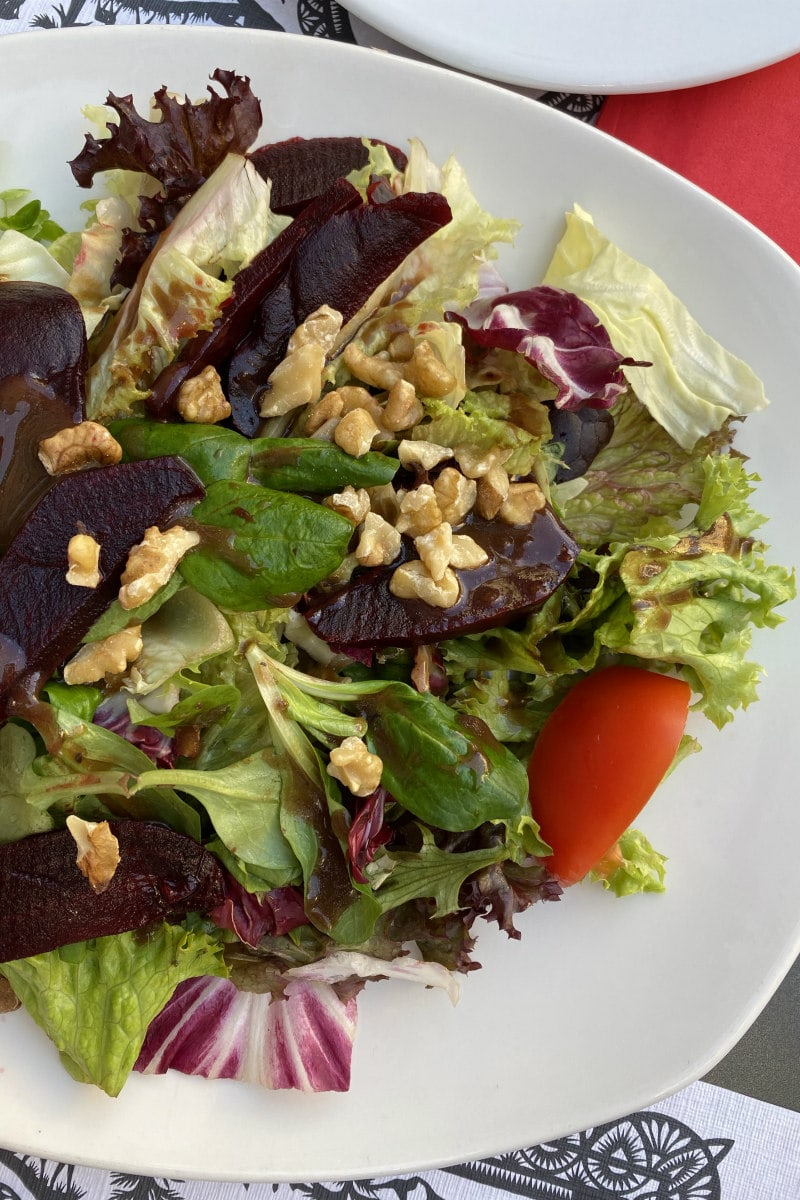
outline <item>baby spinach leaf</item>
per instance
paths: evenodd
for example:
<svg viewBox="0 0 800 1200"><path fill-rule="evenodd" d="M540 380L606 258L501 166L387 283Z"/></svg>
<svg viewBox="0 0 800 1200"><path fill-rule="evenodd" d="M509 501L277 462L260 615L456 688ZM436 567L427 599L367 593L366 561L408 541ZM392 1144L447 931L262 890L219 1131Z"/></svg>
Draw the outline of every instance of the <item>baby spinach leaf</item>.
<svg viewBox="0 0 800 1200"><path fill-rule="evenodd" d="M190 465L205 485L221 480L254 482L282 491L326 495L349 484L359 488L377 486L391 481L399 468L399 461L377 452L369 452L356 459L334 444L311 438L248 438L230 429L213 425L168 423L138 419L112 421L110 428L129 461L164 456L179 456Z"/></svg>
<svg viewBox="0 0 800 1200"><path fill-rule="evenodd" d="M388 683L379 693L363 697L361 707L369 719L368 745L383 761L382 783L399 803L415 816L433 826L453 832L470 830L487 821L503 821L515 828L529 814L527 773L524 765L495 738L481 719L456 712L429 693L418 693L403 683Z"/></svg>
<svg viewBox="0 0 800 1200"><path fill-rule="evenodd" d="M199 524L213 527L205 543L187 555L180 567L182 575L194 588L224 609L242 612L263 609L282 597L307 590L331 573L344 559L353 531L349 520L313 501L253 484L220 481L210 485L205 498L193 509L193 517ZM214 530L230 531L224 540L214 536Z"/></svg>
<svg viewBox="0 0 800 1200"><path fill-rule="evenodd" d="M250 467L250 477L260 484L286 491L327 495L349 484L356 488L377 486L390 482L399 468L399 461L372 450L357 458L350 455L334 444L310 438L263 438L251 442L253 451Z"/></svg>

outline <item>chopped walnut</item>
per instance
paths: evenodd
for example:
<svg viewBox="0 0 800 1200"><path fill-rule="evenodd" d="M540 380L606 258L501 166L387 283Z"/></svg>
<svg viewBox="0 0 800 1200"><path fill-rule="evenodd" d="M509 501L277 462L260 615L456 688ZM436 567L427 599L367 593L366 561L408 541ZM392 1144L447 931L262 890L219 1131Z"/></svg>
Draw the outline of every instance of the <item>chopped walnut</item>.
<svg viewBox="0 0 800 1200"><path fill-rule="evenodd" d="M186 552L199 543L200 539L198 532L187 530L180 526L175 526L163 533L157 526L151 526L145 532L143 540L130 551L121 579L122 584L118 597L120 605L127 610L136 608L152 598L159 589L169 581Z"/></svg>
<svg viewBox="0 0 800 1200"><path fill-rule="evenodd" d="M481 566L488 562L489 555L474 539L466 535L455 534L452 538L452 545L450 557L450 565L457 569L473 569Z"/></svg>
<svg viewBox="0 0 800 1200"><path fill-rule="evenodd" d="M304 433L311 435L318 431L329 421L340 417L344 410L343 399L339 390L331 390L318 400L310 410L306 418Z"/></svg>
<svg viewBox="0 0 800 1200"><path fill-rule="evenodd" d="M75 586L93 589L97 587L102 577L99 568L100 544L90 534L76 534L69 541L67 548L67 556L68 568L65 578L67 583Z"/></svg>
<svg viewBox="0 0 800 1200"><path fill-rule="evenodd" d="M287 352L291 354L296 350L308 344L314 344L320 346L328 356L334 348L344 320L341 313L327 305L322 305L308 316L293 332L287 345Z"/></svg>
<svg viewBox="0 0 800 1200"><path fill-rule="evenodd" d="M401 367L385 359L374 356L369 356L359 347L350 342L343 352L343 360L353 376L369 386L388 391L404 376Z"/></svg>
<svg viewBox="0 0 800 1200"><path fill-rule="evenodd" d="M494 467L505 463L511 456L512 450L506 447L495 447L487 452L482 451L471 445L465 444L454 448L454 456L463 474L471 479L478 479L485 475Z"/></svg>
<svg viewBox="0 0 800 1200"><path fill-rule="evenodd" d="M366 516L362 533L355 551L355 555L360 565L367 568L391 564L400 554L402 542L400 533L383 518L376 513L369 512Z"/></svg>
<svg viewBox="0 0 800 1200"><path fill-rule="evenodd" d="M386 403L384 407L382 420L385 428L393 432L409 429L420 422L424 414L424 410L416 395L413 385L406 380L400 379L389 390Z"/></svg>
<svg viewBox="0 0 800 1200"><path fill-rule="evenodd" d="M430 575L437 583L441 581L450 565L453 538L451 526L447 522L443 522L427 533L414 538L414 544L421 560L425 565Z"/></svg>
<svg viewBox="0 0 800 1200"><path fill-rule="evenodd" d="M438 504L434 488L428 484L423 484L419 487L406 493L400 504L400 514L396 522L397 529L402 533L407 533L414 538L430 531L442 522L443 516Z"/></svg>
<svg viewBox="0 0 800 1200"><path fill-rule="evenodd" d="M358 385L345 385L337 390L343 401L343 414L358 408L365 408L372 411L372 406L377 404L372 394L365 387Z"/></svg>
<svg viewBox="0 0 800 1200"><path fill-rule="evenodd" d="M177 411L184 421L191 423L213 424L226 419L231 415L232 409L223 392L219 374L215 367L209 365L197 375L184 381L179 390L176 403Z"/></svg>
<svg viewBox="0 0 800 1200"><path fill-rule="evenodd" d="M417 391L424 396L438 398L446 396L456 388L457 382L455 377L437 356L430 342L423 340L416 345L411 358L404 366L404 378L413 384Z"/></svg>
<svg viewBox="0 0 800 1200"><path fill-rule="evenodd" d="M390 358L395 361L402 362L406 362L410 360L414 352L415 347L415 343L414 339L408 331L404 330L393 337L388 348Z"/></svg>
<svg viewBox="0 0 800 1200"><path fill-rule="evenodd" d="M442 519L448 521L452 527L459 526L475 504L477 489L475 481L467 478L454 468L445 467L433 484L436 499L441 511Z"/></svg>
<svg viewBox="0 0 800 1200"><path fill-rule="evenodd" d="M371 510L377 513L390 523L395 524L400 514L400 497L390 482L367 489Z"/></svg>
<svg viewBox="0 0 800 1200"><path fill-rule="evenodd" d="M330 495L323 500L324 505L348 519L355 526L360 525L370 511L370 496L365 488L356 489L351 485L347 485L342 492Z"/></svg>
<svg viewBox="0 0 800 1200"><path fill-rule="evenodd" d="M322 346L312 342L301 346L287 355L274 369L268 378L269 388L265 395L260 408L260 416L265 417L280 416L319 399L322 389L326 353Z"/></svg>
<svg viewBox="0 0 800 1200"><path fill-rule="evenodd" d="M372 416L366 409L356 408L343 416L339 421L334 432L333 438L337 445L347 453L354 457L360 457L368 452L375 438L380 432L379 427Z"/></svg>
<svg viewBox="0 0 800 1200"><path fill-rule="evenodd" d="M486 474L479 478L477 485L476 511L481 516L487 519L494 519L508 496L509 490L509 478L502 466L494 464Z"/></svg>
<svg viewBox="0 0 800 1200"><path fill-rule="evenodd" d="M98 641L84 645L65 667L63 672L64 680L67 684L82 684L95 682L103 679L107 675L122 674L132 662L137 659L143 648L140 625L134 625Z"/></svg>
<svg viewBox="0 0 800 1200"><path fill-rule="evenodd" d="M538 484L534 482L524 482L510 484L508 497L499 510L499 518L507 524L516 525L522 525L530 523L536 513L543 509L546 502L544 494Z"/></svg>
<svg viewBox="0 0 800 1200"><path fill-rule="evenodd" d="M77 425L67 427L39 443L38 456L49 475L58 475L76 472L91 467L117 464L122 459L122 448L105 426L93 421L84 421Z"/></svg>
<svg viewBox="0 0 800 1200"><path fill-rule="evenodd" d="M398 458L404 466L415 467L419 466L426 470L430 470L454 455L451 448L442 446L435 443L421 440L402 439L398 445Z"/></svg>
<svg viewBox="0 0 800 1200"><path fill-rule="evenodd" d="M95 893L99 894L105 891L114 875L120 860L118 840L111 830L108 821L96 822L86 821L74 815L69 815L66 820L66 827L76 842L77 850L76 865L88 880Z"/></svg>
<svg viewBox="0 0 800 1200"><path fill-rule="evenodd" d="M433 579L424 563L418 559L403 564L395 569L389 583L390 591L399 598L410 599L419 599L433 607L444 608L452 607L458 600L460 593L460 584L454 571L448 567L439 581Z"/></svg>
<svg viewBox="0 0 800 1200"><path fill-rule="evenodd" d="M371 753L362 739L355 737L346 737L341 744L330 752L330 761L326 769L328 774L342 783L355 796L364 797L372 794L380 785L383 763L380 757Z"/></svg>

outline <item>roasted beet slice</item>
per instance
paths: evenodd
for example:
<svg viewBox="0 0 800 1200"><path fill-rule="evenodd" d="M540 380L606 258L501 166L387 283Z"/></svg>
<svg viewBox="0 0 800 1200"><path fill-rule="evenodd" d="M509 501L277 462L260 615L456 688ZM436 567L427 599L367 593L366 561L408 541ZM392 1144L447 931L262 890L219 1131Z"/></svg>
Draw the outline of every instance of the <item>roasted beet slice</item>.
<svg viewBox="0 0 800 1200"><path fill-rule="evenodd" d="M7 281L0 283L0 551L7 545L23 518L52 482L37 457L39 440L82 420L87 359L85 327L78 302L64 290L44 283Z"/></svg>
<svg viewBox="0 0 800 1200"><path fill-rule="evenodd" d="M58 480L31 513L0 561L0 719L29 712L39 688L71 653L96 619L103 613L118 591L120 575L131 547L139 542L150 525L167 525L180 510L205 494L194 472L179 458L166 457L84 471ZM66 583L67 545L72 536L81 531L91 533L100 544L101 583L93 590Z"/></svg>
<svg viewBox="0 0 800 1200"><path fill-rule="evenodd" d="M113 821L109 825L119 844L120 862L107 888L97 895L76 864L77 844L67 829L36 835L0 847L0 963L43 953L68 944L137 929L168 918L179 918L190 912L206 913L223 901L223 874L218 860L195 841L155 822Z"/></svg>
<svg viewBox="0 0 800 1200"><path fill-rule="evenodd" d="M354 650L400 647L411 648L503 625L543 603L564 580L577 556L578 546L549 507L536 514L530 525L516 526L475 518L464 530L489 554L489 562L481 568L457 571L461 586L461 598L449 609L436 608L418 600L401 599L393 595L388 585L395 566L368 571L353 578L349 585L326 597L312 599L303 612L314 631L335 649ZM411 541L404 537L404 557L417 557Z"/></svg>
<svg viewBox="0 0 800 1200"><path fill-rule="evenodd" d="M182 383L210 365L219 367L232 355L240 341L248 334L255 314L264 295L272 291L284 275L293 254L314 229L335 214L360 205L361 199L357 190L341 178L323 195L310 205L236 276L231 295L210 330L201 332L187 342L178 356L157 378L146 404L155 417L165 419L171 414ZM252 422L252 404L241 423L234 409L234 423L241 432L252 435L256 430L257 422Z"/></svg>
<svg viewBox="0 0 800 1200"><path fill-rule="evenodd" d="M409 193L383 203L368 204L332 217L303 241L292 258L286 275L262 300L250 335L239 345L229 364L227 394L236 415L235 425L244 434L257 430L259 402L268 388L268 377L284 356L291 332L312 312L325 303L343 314L344 327L373 300L403 261L420 244L450 221L451 211L445 198L438 193Z"/></svg>
<svg viewBox="0 0 800 1200"><path fill-rule="evenodd" d="M295 216L312 200L323 192L337 179L365 166L369 155L363 139L354 137L324 137L308 138L295 137L287 140L262 146L250 153L249 157L260 175L272 183L270 206L276 213ZM403 171L407 164L407 157L400 149L377 139L370 139L385 146L395 166Z"/></svg>

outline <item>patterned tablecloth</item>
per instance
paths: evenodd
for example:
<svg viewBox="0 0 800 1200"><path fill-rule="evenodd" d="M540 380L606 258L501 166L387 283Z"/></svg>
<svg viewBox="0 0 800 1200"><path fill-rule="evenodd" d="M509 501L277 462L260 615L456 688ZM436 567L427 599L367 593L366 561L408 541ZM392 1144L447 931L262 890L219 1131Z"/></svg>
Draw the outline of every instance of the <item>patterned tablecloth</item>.
<svg viewBox="0 0 800 1200"><path fill-rule="evenodd" d="M76 1167L0 1150L0 1200L300 1200L379 1200L492 1200L496 1197L520 1196L543 1200L800 1200L800 1114L705 1083L697 1083L652 1108L545 1145L418 1175L323 1184L257 1185L156 1179L91 1168ZM421 58L348 14L335 0L145 0L0 0L0 33L96 24L171 23L266 29L353 42ZM598 96L529 92L525 93L589 122L597 117L604 99Z"/></svg>

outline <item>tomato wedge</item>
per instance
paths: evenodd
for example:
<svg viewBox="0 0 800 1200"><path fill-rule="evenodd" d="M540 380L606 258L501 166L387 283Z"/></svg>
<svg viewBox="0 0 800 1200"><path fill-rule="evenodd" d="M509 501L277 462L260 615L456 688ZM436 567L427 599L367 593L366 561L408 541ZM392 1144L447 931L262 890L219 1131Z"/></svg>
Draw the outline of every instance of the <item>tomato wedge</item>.
<svg viewBox="0 0 800 1200"><path fill-rule="evenodd" d="M537 738L529 764L531 813L540 825L543 838L553 847L553 855L544 862L565 885L577 882L609 852L646 803L667 772L680 743L688 715L691 689L684 681L643 669L619 665L602 669L581 679L552 713Z"/></svg>

